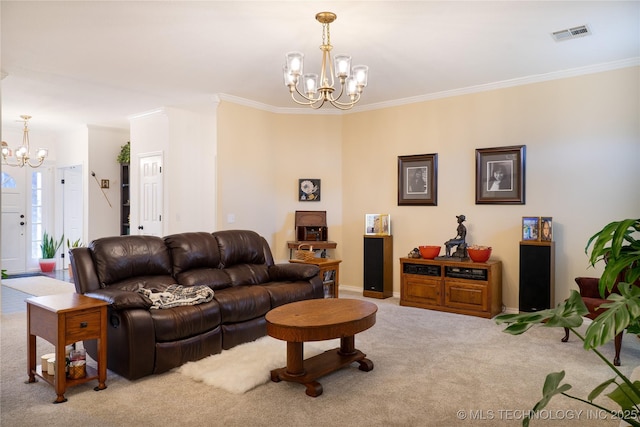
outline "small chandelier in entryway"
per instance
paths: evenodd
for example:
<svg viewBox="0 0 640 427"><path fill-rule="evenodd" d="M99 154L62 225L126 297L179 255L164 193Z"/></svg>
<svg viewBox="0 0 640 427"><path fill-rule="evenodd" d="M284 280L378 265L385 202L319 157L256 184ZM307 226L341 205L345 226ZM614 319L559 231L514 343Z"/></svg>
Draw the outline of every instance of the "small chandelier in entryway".
<svg viewBox="0 0 640 427"><path fill-rule="evenodd" d="M288 86L292 98L296 103L318 109L327 102L337 108L344 110L350 109L359 101L363 88L367 86L368 66L360 65L351 68L351 57L346 55L336 55L333 62L331 55L332 46L330 42L330 34L329 25L337 18L336 14L329 12L319 12L314 18L323 25L323 41L320 47L322 54L321 74L303 74L303 66L304 54L299 52L290 52L286 54L286 64L283 68L285 85ZM336 96L334 85L334 76L340 80L340 90ZM303 100L296 99L296 92ZM301 79L301 88L297 87ZM347 96L342 98L345 91Z"/></svg>
<svg viewBox="0 0 640 427"><path fill-rule="evenodd" d="M23 136L23 143L13 152L5 141L1 141L1 151L3 163L9 166L16 167L23 167L27 165L33 168L36 168L43 164L44 161L48 154L48 150L40 147L36 152L37 162L31 163L31 156L28 129L28 121L32 117L27 115L20 115L24 123ZM12 155L15 157L15 163L8 160Z"/></svg>

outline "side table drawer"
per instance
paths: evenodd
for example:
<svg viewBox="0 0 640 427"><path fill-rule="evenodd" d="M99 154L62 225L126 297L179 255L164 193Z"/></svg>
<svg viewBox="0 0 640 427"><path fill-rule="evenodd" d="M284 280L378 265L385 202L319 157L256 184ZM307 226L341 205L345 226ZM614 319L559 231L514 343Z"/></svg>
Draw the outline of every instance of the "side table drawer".
<svg viewBox="0 0 640 427"><path fill-rule="evenodd" d="M79 341L85 339L100 337L100 309L68 315L65 320L66 334L67 341Z"/></svg>

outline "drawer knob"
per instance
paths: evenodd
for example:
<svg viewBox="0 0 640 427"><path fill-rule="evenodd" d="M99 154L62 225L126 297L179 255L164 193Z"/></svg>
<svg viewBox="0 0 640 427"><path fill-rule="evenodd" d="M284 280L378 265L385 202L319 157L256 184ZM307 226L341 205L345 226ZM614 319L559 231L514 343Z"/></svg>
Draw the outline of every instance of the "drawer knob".
<svg viewBox="0 0 640 427"><path fill-rule="evenodd" d="M80 328L85 328L89 325L88 324L87 322L80 322Z"/></svg>

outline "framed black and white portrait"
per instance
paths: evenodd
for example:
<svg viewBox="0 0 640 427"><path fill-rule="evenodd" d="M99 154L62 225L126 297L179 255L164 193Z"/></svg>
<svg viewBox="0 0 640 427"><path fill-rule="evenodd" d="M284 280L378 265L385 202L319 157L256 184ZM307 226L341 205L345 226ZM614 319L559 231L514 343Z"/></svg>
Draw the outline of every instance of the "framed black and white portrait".
<svg viewBox="0 0 640 427"><path fill-rule="evenodd" d="M476 149L476 204L525 204L525 153L526 145Z"/></svg>
<svg viewBox="0 0 640 427"><path fill-rule="evenodd" d="M437 205L437 154L426 154L422 155L398 156L398 205Z"/></svg>

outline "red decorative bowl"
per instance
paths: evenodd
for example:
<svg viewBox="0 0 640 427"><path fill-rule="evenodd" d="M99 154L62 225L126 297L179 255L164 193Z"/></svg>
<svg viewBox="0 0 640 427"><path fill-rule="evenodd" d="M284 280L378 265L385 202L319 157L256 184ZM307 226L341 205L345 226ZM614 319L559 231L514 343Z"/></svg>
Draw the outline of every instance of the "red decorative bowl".
<svg viewBox="0 0 640 427"><path fill-rule="evenodd" d="M472 261L480 263L486 262L490 257L493 248L489 247L475 248L471 246L467 248L468 254Z"/></svg>
<svg viewBox="0 0 640 427"><path fill-rule="evenodd" d="M419 246L419 250L422 257L422 258L427 259L433 259L440 254L441 246Z"/></svg>

